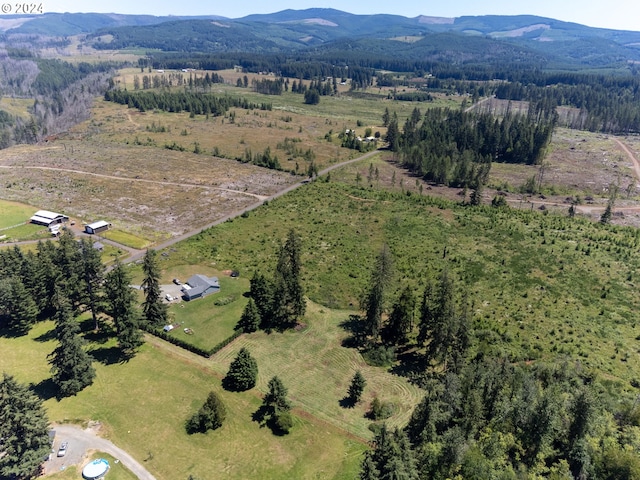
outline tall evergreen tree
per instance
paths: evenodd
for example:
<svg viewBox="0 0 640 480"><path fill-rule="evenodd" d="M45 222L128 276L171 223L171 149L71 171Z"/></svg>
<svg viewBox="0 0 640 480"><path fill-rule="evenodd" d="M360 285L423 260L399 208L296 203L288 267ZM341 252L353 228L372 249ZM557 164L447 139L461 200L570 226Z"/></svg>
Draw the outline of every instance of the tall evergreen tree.
<svg viewBox="0 0 640 480"><path fill-rule="evenodd" d="M19 333L26 333L31 326L36 321L38 312L37 304L25 287L20 278L16 277L12 277L0 280L0 314L5 320L4 325Z"/></svg>
<svg viewBox="0 0 640 480"><path fill-rule="evenodd" d="M0 387L0 453L0 479L25 479L34 477L51 447L48 432L48 419L41 400L29 390L26 386L19 383L10 375L4 372Z"/></svg>
<svg viewBox="0 0 640 480"><path fill-rule="evenodd" d="M72 230L66 229L60 236L55 249L54 259L54 263L59 273L56 283L56 289L62 288L65 296L69 299L73 310L77 310L82 300L81 268L82 264L81 260L79 247Z"/></svg>
<svg viewBox="0 0 640 480"><path fill-rule="evenodd" d="M272 305L273 293L272 288L265 275L259 272L255 272L250 282L249 297L253 299L260 318L260 328L267 330L271 328L272 322Z"/></svg>
<svg viewBox="0 0 640 480"><path fill-rule="evenodd" d="M122 351L127 355L131 355L143 342L142 335L139 329L139 321L138 314L135 307L136 301L135 293L130 285L131 281L130 275L118 260L113 269L106 275L105 284L105 289L106 303L105 310L107 314L111 316L115 325L118 339L118 344Z"/></svg>
<svg viewBox="0 0 640 480"><path fill-rule="evenodd" d="M242 314L242 315L235 328L235 330L239 330L245 333L251 333L257 331L261 323L260 319L260 315L254 300L250 298Z"/></svg>
<svg viewBox="0 0 640 480"><path fill-rule="evenodd" d="M413 327L416 304L415 296L411 287L407 286L403 291L393 307L386 325L382 331L382 337L384 341L393 344L405 344L408 340L408 335L411 331Z"/></svg>
<svg viewBox="0 0 640 480"><path fill-rule="evenodd" d="M306 302L304 296L304 290L301 283L301 263L300 259L301 249L301 240L294 230L290 230L285 243L281 246L275 273L273 292L273 307L272 324L274 328L285 329L295 325L298 319L306 313Z"/></svg>
<svg viewBox="0 0 640 480"><path fill-rule="evenodd" d="M458 369L461 360L469 346L471 332L468 308L465 298L459 307L456 303L454 283L445 268L440 278L437 288L433 292L428 286L429 292L425 292L421 313L419 339L422 343L428 340L427 351L427 358L442 363L445 369L450 365Z"/></svg>
<svg viewBox="0 0 640 480"><path fill-rule="evenodd" d="M202 407L187 421L186 428L189 433L194 433L199 432L204 433L209 430L214 430L221 427L226 417L226 409L222 401L215 392L211 391Z"/></svg>
<svg viewBox="0 0 640 480"><path fill-rule="evenodd" d="M58 293L56 302L58 306L55 318L56 336L59 344L49 356L49 362L51 366L52 379L58 388L60 397L72 396L92 384L95 377L95 373L90 355L83 348L83 341L79 334L80 328L72 313L68 300Z"/></svg>
<svg viewBox="0 0 640 480"><path fill-rule="evenodd" d="M392 281L393 269L393 263L391 254L387 245L384 245L377 257L372 271L368 289L363 298L362 302L362 308L365 312L365 330L374 342L378 340L380 333L386 298L387 290Z"/></svg>
<svg viewBox="0 0 640 480"><path fill-rule="evenodd" d="M247 349L242 347L235 358L231 363L227 374L223 381L225 388L234 391L245 391L254 387L257 381L258 369L256 360L252 357Z"/></svg>
<svg viewBox="0 0 640 480"><path fill-rule="evenodd" d="M389 480L393 479L412 480L418 480L418 473L415 456L412 450L406 435L402 430L396 429L392 432L384 424L373 440L373 449L366 452L362 465L360 479L363 480Z"/></svg>
<svg viewBox="0 0 640 480"><path fill-rule="evenodd" d="M82 286L83 302L91 313L94 324L94 328L98 331L98 314L100 309L101 295L105 272L105 267L101 260L100 253L93 245L92 240L82 237L79 244L81 271L80 279Z"/></svg>
<svg viewBox="0 0 640 480"><path fill-rule="evenodd" d="M168 316L167 305L163 303L160 285L160 276L161 274L157 259L157 252L152 249L147 249L143 259L142 269L144 274L144 278L141 286L144 293L145 299L142 305L143 315L147 325L154 327L162 327L168 323Z"/></svg>

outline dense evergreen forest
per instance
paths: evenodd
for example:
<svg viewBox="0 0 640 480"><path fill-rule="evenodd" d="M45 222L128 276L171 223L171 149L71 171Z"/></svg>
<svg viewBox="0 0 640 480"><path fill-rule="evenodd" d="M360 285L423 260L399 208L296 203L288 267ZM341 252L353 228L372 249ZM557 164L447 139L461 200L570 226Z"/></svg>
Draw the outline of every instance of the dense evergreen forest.
<svg viewBox="0 0 640 480"><path fill-rule="evenodd" d="M397 117L386 112L383 120L388 124L387 137L390 149L398 153L401 164L426 180L451 186L476 188L485 181L492 162L539 164L543 159L557 120L555 109L544 110L541 105L531 105L527 115L508 113L499 118L487 113L477 113L446 109L428 109L423 116L416 107L399 132Z"/></svg>

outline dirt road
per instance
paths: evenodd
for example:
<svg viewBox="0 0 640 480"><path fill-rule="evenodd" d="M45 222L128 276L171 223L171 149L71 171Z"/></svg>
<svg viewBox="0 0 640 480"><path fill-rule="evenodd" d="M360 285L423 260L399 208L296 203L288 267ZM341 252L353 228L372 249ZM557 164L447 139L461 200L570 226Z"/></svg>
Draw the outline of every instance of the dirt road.
<svg viewBox="0 0 640 480"><path fill-rule="evenodd" d="M110 441L99 436L91 429L84 430L74 425L65 424L63 425L54 425L53 428L56 431L55 448L56 453L60 444L65 441L68 442L68 453L63 457L57 457L54 452L52 459L46 462L46 474L51 474L68 467L82 463L83 464L88 461L88 452L93 451L97 451L110 454L130 470L138 479L145 480L156 480L154 476L150 473L137 461L133 457Z"/></svg>

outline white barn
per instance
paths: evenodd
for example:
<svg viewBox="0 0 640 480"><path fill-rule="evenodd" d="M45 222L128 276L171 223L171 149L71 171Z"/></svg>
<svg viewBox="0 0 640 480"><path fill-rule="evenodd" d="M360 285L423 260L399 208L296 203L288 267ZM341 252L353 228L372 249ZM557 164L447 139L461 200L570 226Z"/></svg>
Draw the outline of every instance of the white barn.
<svg viewBox="0 0 640 480"><path fill-rule="evenodd" d="M30 218L30 222L36 224L46 226L48 227L55 224L59 224L66 223L69 219L69 217L65 215L45 210L39 210Z"/></svg>

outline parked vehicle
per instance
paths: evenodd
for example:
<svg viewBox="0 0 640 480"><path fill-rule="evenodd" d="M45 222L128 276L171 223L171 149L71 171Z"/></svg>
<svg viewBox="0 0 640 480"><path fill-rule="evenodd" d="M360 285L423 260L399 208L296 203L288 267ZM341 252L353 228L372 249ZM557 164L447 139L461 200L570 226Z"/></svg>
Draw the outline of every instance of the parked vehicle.
<svg viewBox="0 0 640 480"><path fill-rule="evenodd" d="M68 442L63 442L60 446L57 453L57 457L62 457L66 455L68 447Z"/></svg>

